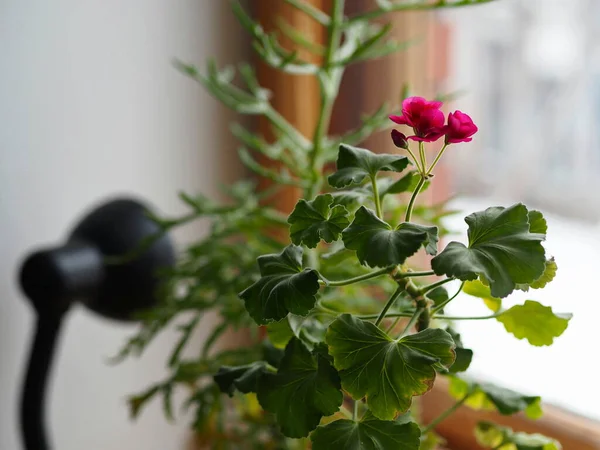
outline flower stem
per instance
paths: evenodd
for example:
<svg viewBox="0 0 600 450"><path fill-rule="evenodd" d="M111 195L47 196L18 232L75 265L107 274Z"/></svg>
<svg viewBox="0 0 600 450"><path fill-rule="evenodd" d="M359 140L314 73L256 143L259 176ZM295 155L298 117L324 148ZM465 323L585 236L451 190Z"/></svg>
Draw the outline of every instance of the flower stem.
<svg viewBox="0 0 600 450"><path fill-rule="evenodd" d="M409 222L411 219L412 213L414 206L416 198L423 186L425 182L425 178L422 176L415 189L410 199L407 209L405 218L405 222Z"/></svg>
<svg viewBox="0 0 600 450"><path fill-rule="evenodd" d="M445 150L448 146L449 145L445 143L440 151L427 171L426 174L428 176L430 175L438 162L443 154Z"/></svg>
<svg viewBox="0 0 600 450"><path fill-rule="evenodd" d="M377 318L375 325L378 326L385 317L387 313L387 312L404 290L404 288L399 286L395 291L390 298Z"/></svg>
<svg viewBox="0 0 600 450"><path fill-rule="evenodd" d="M428 285L424 286L420 288L420 292L423 294L435 289L438 287L443 285L449 282L455 280L452 278L447 278L442 280L441 280Z"/></svg>
<svg viewBox="0 0 600 450"><path fill-rule="evenodd" d="M332 281L322 278L326 286L333 286L331 287L340 286L344 286L356 283L362 281L381 276L390 273L394 268L394 266L390 266L385 268L362 275L344 280L340 280Z"/></svg>
<svg viewBox="0 0 600 450"><path fill-rule="evenodd" d="M372 176L371 179L372 188L374 201L375 204L377 217L378 217L382 219L383 218L381 205L381 201L375 176Z"/></svg>
<svg viewBox="0 0 600 450"><path fill-rule="evenodd" d="M395 276L395 278L401 278L422 277L435 275L435 273L432 269L432 271L428 271L404 272L398 272Z"/></svg>
<svg viewBox="0 0 600 450"><path fill-rule="evenodd" d="M426 157L424 146L424 142L423 141L419 141L419 152L421 160L422 172L423 177L427 176L426 175L425 170L427 166Z"/></svg>
<svg viewBox="0 0 600 450"><path fill-rule="evenodd" d="M460 286L456 293L451 297L437 306L433 308L431 312L432 316L436 314L437 312L441 310L448 304L458 296L462 290L465 283L464 281L463 281Z"/></svg>
<svg viewBox="0 0 600 450"><path fill-rule="evenodd" d="M417 308L406 326L403 331L399 336L398 339L400 339L410 332L411 329L415 324L418 320L420 316L423 312L425 308Z"/></svg>
<svg viewBox="0 0 600 450"><path fill-rule="evenodd" d="M435 419L422 429L422 434L425 434L431 431L438 425L451 415L458 409L467 401L471 394L469 393L441 414Z"/></svg>
<svg viewBox="0 0 600 450"><path fill-rule="evenodd" d="M407 147L406 150L412 158L419 172L420 173L424 172L425 168L421 168L419 161L412 151Z"/></svg>

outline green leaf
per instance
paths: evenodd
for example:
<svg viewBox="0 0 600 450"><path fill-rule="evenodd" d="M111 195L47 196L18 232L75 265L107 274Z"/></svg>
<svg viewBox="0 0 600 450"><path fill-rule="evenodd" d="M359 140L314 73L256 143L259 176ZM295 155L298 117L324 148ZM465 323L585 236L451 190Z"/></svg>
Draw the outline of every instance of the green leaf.
<svg viewBox="0 0 600 450"><path fill-rule="evenodd" d="M343 395L340 389L340 381L337 371L332 367L329 356L324 355L322 348L312 355L300 340L293 338L288 344L277 374L267 373L260 378L257 397L264 410L274 413L284 435L294 438L298 438L306 436L318 425L322 417L331 415L338 411L343 399Z"/></svg>
<svg viewBox="0 0 600 450"><path fill-rule="evenodd" d="M543 234L529 232L528 211L523 204L516 204L508 208L494 207L467 216L465 220L468 225L469 247L457 242L451 242L431 263L433 270L439 275L443 274L463 280L474 280L481 276L489 282L492 296L502 298L510 294L515 289L516 284L533 282L541 276L545 268L545 252L541 242L544 238Z"/></svg>
<svg viewBox="0 0 600 450"><path fill-rule="evenodd" d="M338 240L343 229L349 225L348 212L344 206L340 205L331 206L334 200L332 195L328 194L324 194L316 197L313 201L299 200L288 219L288 223L290 223L290 237L293 243L297 245L304 244L310 248L315 248L321 239L328 243Z"/></svg>
<svg viewBox="0 0 600 450"><path fill-rule="evenodd" d="M234 367L228 366L224 366L220 368L213 378L215 382L223 393L227 393L231 398L236 390L243 393L256 392L259 379L265 373L267 373L267 364L263 361L259 361L247 365Z"/></svg>
<svg viewBox="0 0 600 450"><path fill-rule="evenodd" d="M503 415L511 415L520 412L524 412L529 418L534 419L541 417L542 413L540 403L542 399L538 396L527 396L511 390L497 386L491 383L479 383L454 376L450 378L449 392L454 398L461 399L469 393L469 398L465 403L473 409L496 410Z"/></svg>
<svg viewBox="0 0 600 450"><path fill-rule="evenodd" d="M469 295L477 297L483 300L484 304L491 310L494 312L498 312L501 308L502 304L502 299L494 297L491 294L489 286L484 285L480 280L475 280L473 281L466 281L463 286L463 292Z"/></svg>
<svg viewBox="0 0 600 450"><path fill-rule="evenodd" d="M552 259L547 260L545 264L545 269L542 275L537 279L533 282L529 284L518 284L517 288L523 291L528 292L529 288L536 289L542 289L554 279L556 275L557 269L557 265L553 257Z"/></svg>
<svg viewBox="0 0 600 450"><path fill-rule="evenodd" d="M368 177L373 179L379 171L386 171L401 172L408 166L409 162L408 158L399 155L387 154L377 154L365 149L354 147L349 145L341 144L339 150L337 162L337 171L328 178L329 184L333 187L342 188L352 184L360 184Z"/></svg>
<svg viewBox="0 0 600 450"><path fill-rule="evenodd" d="M419 450L420 442L420 427L415 423L400 424L393 421L384 421L369 417L358 422L350 420L338 420L324 426L320 426L311 434L312 446L313 450Z"/></svg>
<svg viewBox="0 0 600 450"><path fill-rule="evenodd" d="M279 321L271 322L266 325L267 333L270 340L274 347L279 348L285 348L285 347L289 341L294 335L289 323L288 318L290 317L289 315L283 319Z"/></svg>
<svg viewBox="0 0 600 450"><path fill-rule="evenodd" d="M477 426L475 433L478 443L484 447L499 450L562 450L562 447L558 441L539 434L528 434L521 432L514 432L512 429L488 422L480 422Z"/></svg>
<svg viewBox="0 0 600 450"><path fill-rule="evenodd" d="M437 250L437 228L410 223L402 223L395 229L376 216L375 212L362 206L355 214L355 218L351 225L343 231L342 238L346 248L357 251L357 256L361 264L373 267L385 267L391 265L402 264L409 257L418 251L421 246L425 247L427 253L434 254Z"/></svg>
<svg viewBox="0 0 600 450"><path fill-rule="evenodd" d="M326 336L326 340L342 381L342 386L356 401L366 396L369 408L376 417L383 420L392 420L398 412L404 412L410 407L413 396L425 394L432 388L436 375L436 368L443 369L451 366L455 361L454 342L448 333L440 329L428 329L395 341L373 324L359 319L348 314L343 314L330 325Z"/></svg>
<svg viewBox="0 0 600 450"><path fill-rule="evenodd" d="M455 362L449 368L449 372L452 373L464 372L468 369L472 361L473 355L473 351L464 347L461 339L461 335L451 328L449 326L446 330L450 335L454 341L456 346L455 350L456 356Z"/></svg>
<svg viewBox="0 0 600 450"><path fill-rule="evenodd" d="M554 338L559 337L565 331L572 316L571 314L555 314L550 307L546 307L535 301L528 300L522 305L516 305L507 310L496 319L503 324L507 331L514 335L517 339L527 339L531 345L538 346L548 346L553 344Z"/></svg>
<svg viewBox="0 0 600 450"><path fill-rule="evenodd" d="M319 289L318 272L311 269L302 269L302 257L303 251L301 247L290 245L278 254L271 254L260 256L257 260L261 276L259 280L238 295L244 300L247 311L257 324L264 324L272 320L281 320L290 312L300 315L306 315L313 308L316 300L315 296Z"/></svg>
<svg viewBox="0 0 600 450"><path fill-rule="evenodd" d="M537 233L546 235L547 231L547 223L543 215L540 211L534 210L530 210L528 213L529 231L532 233Z"/></svg>

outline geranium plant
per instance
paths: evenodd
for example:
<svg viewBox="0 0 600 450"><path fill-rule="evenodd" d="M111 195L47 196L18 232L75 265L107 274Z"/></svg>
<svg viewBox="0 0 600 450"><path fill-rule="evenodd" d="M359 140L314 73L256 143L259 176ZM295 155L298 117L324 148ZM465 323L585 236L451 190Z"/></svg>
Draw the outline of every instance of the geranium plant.
<svg viewBox="0 0 600 450"><path fill-rule="evenodd" d="M322 100L319 120L312 139L302 135L271 106L269 92L260 86L250 65L240 66L241 84L234 84L234 72L228 68L219 71L211 61L205 74L184 63L179 68L202 84L216 98L239 113L264 116L279 139L272 143L236 123L231 129L243 144L239 159L254 172L273 181L272 189L259 191L247 180L225 188L230 201L222 202L181 194L191 213L176 219L155 218L165 230L205 216L213 221L208 236L186 249L177 267L167 274L163 301L158 308L146 314L143 326L120 355L140 354L155 335L179 316L189 321L176 325L182 334L168 361L172 376L130 399L134 417L151 398L162 396L167 416L172 416L172 394L177 385L189 389L188 407L194 408L194 426L201 440L215 448L281 448L411 450L434 448L440 440L434 434L435 426L461 405L497 410L501 414L524 412L534 419L541 414L540 397L524 395L467 377L466 372L475 354L464 346L454 324L464 319L498 320L511 334L536 346L549 345L566 329L570 317L532 300L504 310L501 301L516 290L533 291L544 287L555 276L557 265L542 246L548 229L542 213L520 204L493 207L467 215L467 244L442 239L447 233L442 221L449 212L445 204L423 205L418 197L432 182L440 159L464 150L479 130L469 115L458 110L445 116L441 102L414 96L405 98L397 109L382 106L357 129L340 136L328 136L328 125L344 71L351 64L387 55L403 45L387 39L390 27L371 21L391 11L462 6L488 0L390 2L379 0L375 9L350 18L344 14L344 0L334 0L330 15L300 0L286 0L329 30L324 49L284 25L281 29L297 44L323 56L320 64L309 63L279 45L275 34L268 34L236 3L233 11L252 36L257 54L268 64L288 73L319 78ZM538 435L530 436L485 422L474 431L482 445L495 449L559 450L559 443ZM431 423L423 424L415 406L441 376L446 377L457 404ZM451 317L444 309L462 294L481 298L493 311L486 317ZM197 357L181 356L203 315L212 310L218 319ZM288 216L267 205L281 186L298 186L304 193ZM358 147L371 133L391 129L390 154ZM214 346L221 335L232 329L246 330L251 337L234 349ZM279 169L264 163L265 158L279 162ZM444 286L454 280L457 288L449 293Z"/></svg>

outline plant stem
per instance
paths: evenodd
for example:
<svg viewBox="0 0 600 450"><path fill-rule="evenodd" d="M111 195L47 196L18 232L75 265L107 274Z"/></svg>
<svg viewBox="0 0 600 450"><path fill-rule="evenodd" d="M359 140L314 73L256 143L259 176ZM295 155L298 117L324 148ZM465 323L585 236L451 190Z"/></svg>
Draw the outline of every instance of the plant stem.
<svg viewBox="0 0 600 450"><path fill-rule="evenodd" d="M414 206L416 198L418 195L424 184L426 179L422 176L416 187L412 195L408 205L405 218L405 222L409 222L411 219L412 213Z"/></svg>
<svg viewBox="0 0 600 450"><path fill-rule="evenodd" d="M500 311L496 313L491 315L485 316L471 317L467 316L463 317L449 316L436 316L437 319L446 320L457 320L455 321L464 320L486 320L496 318L502 315L506 311Z"/></svg>
<svg viewBox="0 0 600 450"><path fill-rule="evenodd" d="M423 172L422 171L422 176L424 177L427 175L424 172L427 166L426 157L424 147L424 143L423 141L419 141L419 152L421 160L421 164Z"/></svg>
<svg viewBox="0 0 600 450"><path fill-rule="evenodd" d="M402 312L400 313L393 313L387 314L386 313L385 318L408 317L412 317L413 316L413 312ZM362 315L356 316L359 318L365 320L370 320L375 319L379 317L379 314L371 314L369 315Z"/></svg>
<svg viewBox="0 0 600 450"><path fill-rule="evenodd" d="M362 275L348 279L344 280L331 281L323 278L324 283L328 286L333 286L331 287L340 286L344 286L356 283L362 281L381 276L390 273L394 268L394 266L390 266L385 268Z"/></svg>
<svg viewBox="0 0 600 450"><path fill-rule="evenodd" d="M433 308L432 308L431 312L432 316L436 314L437 312L441 310L448 304L458 296L462 290L465 283L464 281L463 281L460 286L456 293L451 297L437 306Z"/></svg>
<svg viewBox="0 0 600 450"><path fill-rule="evenodd" d="M322 65L318 75L321 91L321 107L319 116L313 137L313 147L309 157L308 172L312 179L312 181L307 189L306 198L313 199L320 190L320 177L319 156L323 149L324 137L329 127L334 103L339 91L339 88L344 68L342 67L331 67L337 50L341 41L342 28L344 15L344 8L345 0L334 0L333 3L331 19L328 26L328 40Z"/></svg>
<svg viewBox="0 0 600 450"><path fill-rule="evenodd" d="M412 272L408 271L410 272L400 272L395 275L395 278L402 278L421 277L435 275L435 271L420 271Z"/></svg>
<svg viewBox="0 0 600 450"><path fill-rule="evenodd" d="M441 280L428 285L422 287L420 290L421 293L424 294L432 290L449 282L454 280L454 278L447 278L442 280Z"/></svg>
<svg viewBox="0 0 600 450"><path fill-rule="evenodd" d="M445 150L448 146L449 145L445 143L442 148L439 152L431 165L427 171L426 174L428 176L430 175L438 162L443 154Z"/></svg>
<svg viewBox="0 0 600 450"><path fill-rule="evenodd" d="M386 330L386 334L390 334L390 333L397 325L401 317L402 316L398 316L394 321Z"/></svg>
<svg viewBox="0 0 600 450"><path fill-rule="evenodd" d="M400 339L406 335L415 324L419 318L419 317L423 312L424 308L417 308L411 318L409 322L399 336L398 339Z"/></svg>
<svg viewBox="0 0 600 450"><path fill-rule="evenodd" d="M352 418L353 421L356 421L358 417L358 412L359 400L355 400L354 403Z"/></svg>
<svg viewBox="0 0 600 450"><path fill-rule="evenodd" d="M404 290L404 288L400 286L394 291L394 292L388 301L379 315L375 323L376 326L378 326L386 315L387 312Z"/></svg>
<svg viewBox="0 0 600 450"><path fill-rule="evenodd" d="M419 173L423 173L425 169L426 168L421 168L419 161L412 151L407 147L406 150L413 159L414 162L417 167Z"/></svg>
<svg viewBox="0 0 600 450"><path fill-rule="evenodd" d="M383 218L381 205L381 201L375 176L371 176L371 181L373 193L374 203L375 203L377 218L378 216L381 220Z"/></svg>
<svg viewBox="0 0 600 450"><path fill-rule="evenodd" d="M441 414L435 419L422 429L422 434L425 434L431 431L438 425L451 415L465 403L470 396L470 393L469 393L456 403Z"/></svg>

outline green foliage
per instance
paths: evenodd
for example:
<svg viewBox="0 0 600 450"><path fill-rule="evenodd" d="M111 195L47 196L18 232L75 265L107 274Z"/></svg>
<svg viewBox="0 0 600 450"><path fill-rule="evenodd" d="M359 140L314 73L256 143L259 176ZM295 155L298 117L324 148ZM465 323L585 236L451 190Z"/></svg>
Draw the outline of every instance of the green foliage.
<svg viewBox="0 0 600 450"><path fill-rule="evenodd" d="M534 345L549 345L565 331L570 318L532 300L503 311L501 300L515 290L541 289L555 278L557 266L541 246L549 228L542 213L518 204L507 208L493 207L467 216L468 246L452 241L437 253L448 232L443 221L452 213L445 202L426 204L417 197L435 181L432 171L443 152L428 166L424 147L388 154L356 147L372 134L392 127L388 117L400 108L386 103L361 117L361 125L338 136L328 136L328 126L345 69L352 64L378 58L414 43L394 42L389 25L372 20L392 11L432 9L480 4L490 0L376 1L373 8L350 17L345 15L344 0L334 0L329 14L301 0L285 0L327 30L324 46L281 19L278 30L269 33L238 4L233 4L234 14L250 35L257 55L268 65L289 74L316 77L321 90L321 108L315 132L310 139L296 129L271 103L271 93L260 85L250 64L220 68L210 60L203 72L183 62L176 65L224 105L241 114L259 116L270 126L269 139L236 123L231 132L240 142L239 159L255 175L271 181L271 187L259 191L255 182L242 181L224 188L220 200L181 193L180 198L189 212L176 218L153 217L163 233L200 219L209 225L205 236L183 249L176 267L165 271L160 306L143 314L141 327L115 359L140 355L161 331L171 326L179 333L167 360L168 376L129 399L131 414L136 418L150 401L161 400L166 417L175 419L174 391L188 394L183 406L192 410L192 425L202 443L210 448L301 450L307 448L353 450L433 450L439 441L432 429L463 403L475 408L494 409L503 414L524 413L535 418L541 414L540 399L481 382L460 378L476 356L463 343L455 321L474 317L445 317L445 307L462 293L481 298L494 314L481 318L499 320L509 333ZM557 450L559 445L540 436L528 436L488 424L477 430L481 444L504 450ZM440 375L449 377L457 403L428 426L422 426L412 398L429 392ZM289 217L268 205L288 185L302 193ZM244 334L243 348L224 348L221 337L236 330ZM451 297L442 285L455 279L464 281ZM195 345L196 332L203 327L207 338L201 347ZM301 52L284 47L280 36L286 36ZM314 59L299 57L307 52L319 55Z"/></svg>
<svg viewBox="0 0 600 450"><path fill-rule="evenodd" d="M343 388L356 400L366 397L370 411L379 419L392 420L398 412L406 412L410 406L413 396L422 395L431 389L436 376L436 368L450 367L455 360L454 342L448 333L439 329L430 329L395 340L375 325L345 313L332 323L327 332L326 341L334 360L334 364L340 373Z"/></svg>
<svg viewBox="0 0 600 450"><path fill-rule="evenodd" d="M452 242L437 256L432 261L432 267L437 274L451 276L463 280L474 280L479 277L489 283L492 296L502 298L510 294L519 283L530 283L536 280L543 274L545 267L545 251L541 243L546 235L530 232L527 208L520 203L507 208L494 207L467 216L465 220L469 227L468 233L469 241L468 247L459 242Z"/></svg>
<svg viewBox="0 0 600 450"><path fill-rule="evenodd" d="M410 223L403 223L394 229L386 222L378 218L374 211L361 206L355 215L355 219L350 226L343 231L342 235L344 244L347 249L356 250L358 258L361 264L365 264L371 267L384 267L403 264L406 259L416 253L422 245L428 254L436 254L438 238L436 227L431 227Z"/></svg>
<svg viewBox="0 0 600 450"><path fill-rule="evenodd" d="M449 391L451 395L458 399L468 396L467 405L475 409L497 410L500 414L507 415L511 415L523 411L529 418L534 419L541 417L542 413L540 405L541 400L539 396L526 396L511 390L497 386L491 383L479 383L456 377L451 377L451 381Z"/></svg>
<svg viewBox="0 0 600 450"><path fill-rule="evenodd" d="M257 324L264 324L271 320L280 320L286 317L289 312L300 315L305 315L314 307L316 299L315 295L319 289L318 274L314 269L302 269L302 257L303 251L301 247L289 245L281 253L259 256L258 262L261 278L249 287L239 294L244 301L248 311Z"/></svg>
<svg viewBox="0 0 600 450"><path fill-rule="evenodd" d="M538 434L528 434L520 432L515 432L511 429L488 422L480 422L475 432L478 443L486 448L501 450L561 450L562 446L557 441Z"/></svg>
<svg viewBox="0 0 600 450"><path fill-rule="evenodd" d="M496 319L504 325L505 329L519 339L527 339L531 345L539 346L552 345L554 338L559 337L565 331L572 316L569 314L555 314L550 307L544 306L537 302L528 299L523 305L517 305L510 308Z"/></svg>
<svg viewBox="0 0 600 450"><path fill-rule="evenodd" d="M383 421L370 416L360 421L344 420L338 420L327 425L318 427L312 434L313 450L327 450L331 449L348 450L385 450L389 449L406 450L420 450L420 428L414 423L399 424L393 421Z"/></svg>
<svg viewBox="0 0 600 450"><path fill-rule="evenodd" d="M318 195L313 201L299 200L288 219L290 226L290 238L294 244L298 245L303 244L310 248L316 247L320 240L330 243L339 239L342 231L349 225L348 212L344 206L340 205L331 206L334 200L332 194Z"/></svg>
<svg viewBox="0 0 600 450"><path fill-rule="evenodd" d="M311 354L300 340L293 338L286 346L285 353L277 373L264 373L259 381L258 394L258 399L262 407L267 411L274 413L283 433L287 436L295 438L304 437L317 427L322 417L331 415L337 412L343 400L343 396L340 390L340 379L337 372L332 366L326 348L319 348Z"/></svg>

